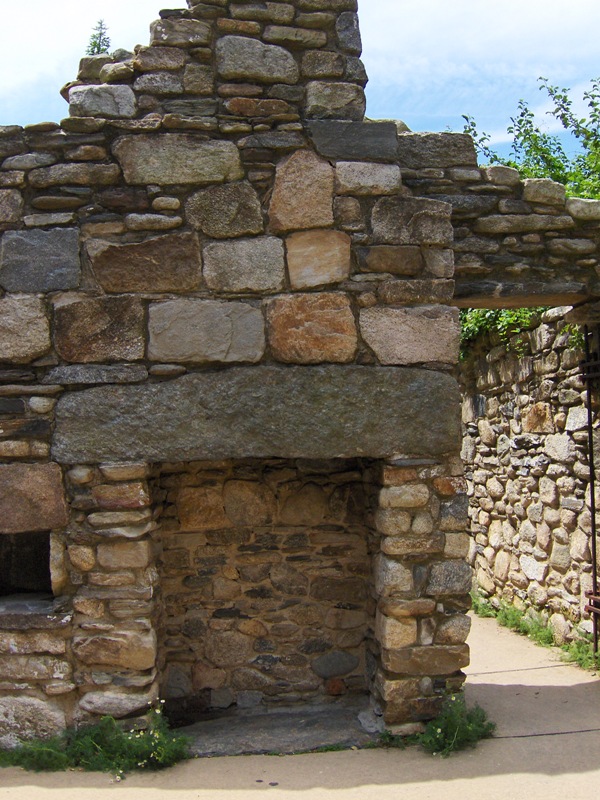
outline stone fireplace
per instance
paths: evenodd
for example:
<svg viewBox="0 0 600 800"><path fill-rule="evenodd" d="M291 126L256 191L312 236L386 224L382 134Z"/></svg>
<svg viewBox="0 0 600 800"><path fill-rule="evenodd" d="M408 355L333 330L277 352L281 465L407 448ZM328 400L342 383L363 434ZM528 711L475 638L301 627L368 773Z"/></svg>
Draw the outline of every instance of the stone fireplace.
<svg viewBox="0 0 600 800"><path fill-rule="evenodd" d="M0 744L82 723L107 713L119 718L140 715L161 698L183 719L202 710L315 700L368 691L386 726L402 725L434 717L446 688L460 685L468 658L466 496L460 460L460 398L453 371L458 349L458 312L452 307L453 239L449 203L418 197L403 184L396 124L364 122L364 74L355 0L298 0L286 4L212 1L162 13L151 29L151 43L130 53L83 58L78 79L66 87L70 116L61 123L0 129L0 461L0 550L7 562L0 579ZM454 159L472 159L467 137L446 135ZM34 580L13 581L29 559L49 564Z"/></svg>

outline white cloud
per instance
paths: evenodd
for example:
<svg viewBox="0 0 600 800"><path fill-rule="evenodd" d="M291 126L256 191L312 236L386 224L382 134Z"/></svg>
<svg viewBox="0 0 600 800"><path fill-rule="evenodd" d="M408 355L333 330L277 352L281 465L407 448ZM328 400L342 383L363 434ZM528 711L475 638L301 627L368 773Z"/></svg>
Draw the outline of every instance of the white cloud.
<svg viewBox="0 0 600 800"><path fill-rule="evenodd" d="M57 80L56 88L75 77L79 58L84 55L92 30L99 18L103 18L108 27L113 47L131 48L137 43L147 44L149 40L149 23L158 16L158 0L102 0L101 4L81 0L59 0L58 4L42 0L28 0L28 2L14 5L0 29L0 93L15 93L38 81Z"/></svg>

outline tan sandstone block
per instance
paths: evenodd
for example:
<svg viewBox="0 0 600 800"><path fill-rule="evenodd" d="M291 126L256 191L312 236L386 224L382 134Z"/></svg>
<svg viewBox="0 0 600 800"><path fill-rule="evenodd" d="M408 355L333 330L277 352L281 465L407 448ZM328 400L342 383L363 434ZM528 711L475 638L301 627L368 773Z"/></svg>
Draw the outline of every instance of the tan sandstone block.
<svg viewBox="0 0 600 800"><path fill-rule="evenodd" d="M134 631L116 631L109 634L77 637L73 640L73 647L75 654L79 660L88 665L102 665L122 667L127 669L142 670L154 668L157 652L156 636L154 632L142 633Z"/></svg>
<svg viewBox="0 0 600 800"><path fill-rule="evenodd" d="M69 558L73 567L80 571L86 572L94 568L96 561L94 549L92 547L81 545L71 545L68 549Z"/></svg>
<svg viewBox="0 0 600 800"><path fill-rule="evenodd" d="M146 507L150 504L150 500L146 484L142 482L131 482L133 483L113 484L100 484L92 488L92 496L100 508L105 510L112 511L123 509L133 509Z"/></svg>
<svg viewBox="0 0 600 800"><path fill-rule="evenodd" d="M276 178L269 211L270 227L273 232L300 230L331 226L333 222L333 203L334 173L332 167L328 163L309 151L299 150L277 168Z"/></svg>
<svg viewBox="0 0 600 800"><path fill-rule="evenodd" d="M286 241L288 268L291 284L294 289L301 289L334 283L344 280L349 276L351 260L351 238L343 232L328 230L315 230L292 234Z"/></svg>
<svg viewBox="0 0 600 800"><path fill-rule="evenodd" d="M423 484L409 484L402 486L385 487L380 492L380 506L383 508L406 508L421 507L426 505L430 496L430 492L427 486Z"/></svg>
<svg viewBox="0 0 600 800"><path fill-rule="evenodd" d="M101 566L106 569L138 568L142 569L148 566L152 559L151 543L148 541L119 541L114 543L98 545L98 560Z"/></svg>
<svg viewBox="0 0 600 800"><path fill-rule="evenodd" d="M205 530L231 527L231 523L225 512L222 490L211 487L184 487L179 490L176 503L178 515L182 530Z"/></svg>
<svg viewBox="0 0 600 800"><path fill-rule="evenodd" d="M223 497L225 511L230 520L236 525L246 526L251 525L264 525L271 522L276 511L276 504L275 497L269 489L259 482L232 480L227 482L224 487Z"/></svg>
<svg viewBox="0 0 600 800"><path fill-rule="evenodd" d="M431 646L415 647L392 651L383 650L382 655L382 664L385 669L394 673L410 675L426 675L430 676L451 674L467 666L469 662L469 647L465 644L452 646Z"/></svg>
<svg viewBox="0 0 600 800"><path fill-rule="evenodd" d="M415 619L409 618L397 619L383 615L379 610L376 617L375 635L377 640L383 648L390 650L411 646L416 644L417 640L417 624Z"/></svg>
<svg viewBox="0 0 600 800"><path fill-rule="evenodd" d="M348 297L341 293L312 295L304 294L283 296L270 301L267 306L268 336L273 355L279 361L304 364L328 362L347 363L354 359L357 345L357 337L354 319Z"/></svg>
<svg viewBox="0 0 600 800"><path fill-rule="evenodd" d="M0 653L17 654L45 653L55 655L59 655L66 652L66 643L65 639L49 633L43 632L33 632L29 631L25 633L1 631L0 634Z"/></svg>
<svg viewBox="0 0 600 800"><path fill-rule="evenodd" d="M44 311L43 301L36 296L15 294L6 296L0 299L0 352L2 361L18 363L27 363L43 355L50 348L50 329L48 320Z"/></svg>
<svg viewBox="0 0 600 800"><path fill-rule="evenodd" d="M360 327L362 336L382 364L388 365L395 364L399 365L432 362L455 363L458 358L460 327L458 317L458 310L437 306L424 306L413 308L371 308L362 310L360 314Z"/></svg>

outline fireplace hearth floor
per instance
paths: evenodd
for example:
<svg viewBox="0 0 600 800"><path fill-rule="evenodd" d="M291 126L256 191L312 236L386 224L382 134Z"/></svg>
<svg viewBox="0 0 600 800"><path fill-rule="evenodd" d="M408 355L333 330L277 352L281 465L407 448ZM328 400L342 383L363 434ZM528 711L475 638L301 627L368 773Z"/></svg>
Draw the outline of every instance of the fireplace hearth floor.
<svg viewBox="0 0 600 800"><path fill-rule="evenodd" d="M359 715L370 717L368 697L360 696L328 704L287 706L274 709L249 709L221 712L178 730L192 739L191 752L196 756L228 756L248 754L289 754L314 750L321 748L363 746L377 739L377 733L368 733L359 721Z"/></svg>

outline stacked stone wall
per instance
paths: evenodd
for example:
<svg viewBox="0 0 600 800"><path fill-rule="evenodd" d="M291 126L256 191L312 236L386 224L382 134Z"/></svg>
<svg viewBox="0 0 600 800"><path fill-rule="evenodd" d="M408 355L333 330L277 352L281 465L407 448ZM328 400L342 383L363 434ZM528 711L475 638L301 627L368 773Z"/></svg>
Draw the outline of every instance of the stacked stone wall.
<svg viewBox="0 0 600 800"><path fill-rule="evenodd" d="M548 179L523 179L517 170L501 166L478 167L472 140L467 135L400 132L398 158L402 168L403 183L414 195L450 205L452 210L455 291L454 302L463 307L499 308L538 305L576 305L598 295L600 275L598 252L600 240L600 201L566 197L565 187Z"/></svg>
<svg viewBox="0 0 600 800"><path fill-rule="evenodd" d="M62 123L0 128L0 534L9 537L12 560L20 538L35 534L49 544L53 599L3 600L20 612L1 614L6 652L0 661L0 735L28 732L45 702L55 729L106 713L122 718L142 713L164 690L173 702L200 694L199 703L273 696L271 665L282 697L300 697L367 684L386 725L413 723L435 715L444 688L459 685L467 658L466 496L460 460L459 390L453 373L460 338L456 304L499 304L581 299L595 294L600 207L596 201L565 200L563 188L549 181L521 181L514 169L478 168L472 140L461 134L413 134L394 122L364 122L364 83L355 0L302 0L268 3L212 1L160 13L147 47L83 59L77 80L64 88L70 115ZM318 655L299 651L315 638L292 616L302 597L317 600L321 570L344 586L370 585L361 610L311 605L331 635L322 659L352 665L348 672L319 676ZM367 490L359 522L340 519L339 459L351 459ZM300 482L297 521L307 515L297 553L289 553L285 499L287 483ZM313 483L329 508L318 524L311 519ZM265 476L276 459L291 476L272 486ZM251 670L269 689L233 685ZM348 628L350 617L336 612L367 613L368 621ZM252 616L250 602L269 606L269 619ZM254 502L229 504L236 491L251 492ZM255 650L261 640L273 641L277 656ZM44 631L43 619L54 631L51 639L18 631ZM295 584L290 609L277 593ZM342 541L325 551L333 524ZM254 579L246 567L258 552ZM313 465L330 463L326 477ZM271 519L263 508L275 496ZM232 607L249 618L226 616Z"/></svg>
<svg viewBox="0 0 600 800"><path fill-rule="evenodd" d="M458 352L458 312L452 307L453 235L450 204L417 197L403 183L396 124L366 122L354 0L298 0L295 4L210 2L163 15L152 27L150 47L82 61L79 80L66 88L71 114L62 123L0 129L0 532L16 540L34 532L48 537L53 597L23 610L14 597L6 599L28 631L63 611L64 671L32 673L27 648L47 661L53 657L40 638L0 661L0 701L23 712L0 717L0 731L35 733L25 721L46 702L54 729L102 716L135 717L164 692L244 692L263 690L232 685L244 669L256 671L254 646L264 625L282 656L297 660L277 667L282 695L299 696L368 684L386 725L409 723L433 716L445 686L460 684L467 657L465 616L470 573L464 562L465 494L460 478L458 385L451 372ZM307 474L296 461L359 459L379 474L366 495L359 536L352 521L341 525L335 463L328 478L314 479L344 533L330 554L323 551L330 529L310 522L311 498L302 496L297 513L308 517L299 554L310 573L287 567L285 501L267 526L229 518L230 484L249 483L267 492L266 467L239 465L247 459L292 460L304 486ZM331 653L342 653L351 670L302 685L308 667L298 661L310 625L287 621L218 617L230 608L229 591L259 604L292 574L315 601L323 585L312 571L333 570L342 587L369 584L362 610L318 606L331 623ZM251 549L269 547L273 536L279 561L263 580L241 575ZM186 618L197 598L203 607L192 609L214 635L194 641ZM209 526L211 498L219 490L228 521L222 529ZM226 672L223 685L205 686L195 657L209 669ZM217 574L203 575L200 548L216 548ZM227 663L228 640L248 652L249 664ZM376 612L375 619L350 628L346 612ZM371 643L360 655L359 635ZM192 491L192 510L180 499ZM205 647L218 654L204 663Z"/></svg>
<svg viewBox="0 0 600 800"><path fill-rule="evenodd" d="M591 576L588 444L586 396L579 363L583 354L572 342L573 332L565 325L562 308L546 311L539 326L514 338L508 353L503 345L481 341L461 366L464 386L463 417L465 432L463 451L469 484L472 541L470 555L479 588L497 608L502 601L533 613L551 626L559 643L571 638L579 630L590 631L589 617L584 610L586 593L592 589Z"/></svg>

